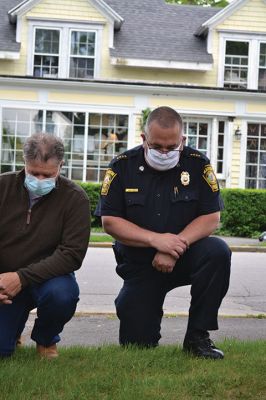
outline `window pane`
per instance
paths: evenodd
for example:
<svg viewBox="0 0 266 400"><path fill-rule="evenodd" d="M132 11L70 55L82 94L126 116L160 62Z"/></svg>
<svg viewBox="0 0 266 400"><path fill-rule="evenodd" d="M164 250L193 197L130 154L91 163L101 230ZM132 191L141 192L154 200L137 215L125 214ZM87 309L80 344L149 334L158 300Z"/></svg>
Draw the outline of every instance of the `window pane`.
<svg viewBox="0 0 266 400"><path fill-rule="evenodd" d="M258 146L259 140L256 138L248 138L247 141L247 149L252 150L258 150Z"/></svg>
<svg viewBox="0 0 266 400"><path fill-rule="evenodd" d="M261 43L260 46L260 66L265 67L266 67L266 43Z"/></svg>
<svg viewBox="0 0 266 400"><path fill-rule="evenodd" d="M247 165L246 168L246 177L252 177L256 178L257 176L257 166L255 166Z"/></svg>
<svg viewBox="0 0 266 400"><path fill-rule="evenodd" d="M202 135L207 136L208 132L208 124L204 123L200 123L199 126L199 135Z"/></svg>
<svg viewBox="0 0 266 400"><path fill-rule="evenodd" d="M230 41L226 41L226 54L232 55L247 56L248 56L249 43L247 42Z"/></svg>
<svg viewBox="0 0 266 400"><path fill-rule="evenodd" d="M94 74L94 59L78 58L74 58L72 57L70 61L70 77L79 78L92 78Z"/></svg>
<svg viewBox="0 0 266 400"><path fill-rule="evenodd" d="M245 188L252 189L256 189L256 180L254 179L246 179L246 184Z"/></svg>
<svg viewBox="0 0 266 400"><path fill-rule="evenodd" d="M218 146L219 146L223 147L224 145L224 135L218 135Z"/></svg>
<svg viewBox="0 0 266 400"><path fill-rule="evenodd" d="M189 129L188 134L191 135L197 135L197 123L189 123Z"/></svg>
<svg viewBox="0 0 266 400"><path fill-rule="evenodd" d="M40 29L36 29L35 42L35 52L37 53L41 53L58 54L59 50L59 31L57 30Z"/></svg>
<svg viewBox="0 0 266 400"><path fill-rule="evenodd" d="M259 180L259 183L258 188L261 189L266 189L266 179L264 180Z"/></svg>
<svg viewBox="0 0 266 400"><path fill-rule="evenodd" d="M265 166L261 166L259 169L259 178L263 178L266 179L266 164Z"/></svg>
<svg viewBox="0 0 266 400"><path fill-rule="evenodd" d="M258 85L258 89L262 90L266 89L266 69L259 69L259 76Z"/></svg>
<svg viewBox="0 0 266 400"><path fill-rule="evenodd" d="M257 163L258 161L258 153L256 152L249 152L248 150L247 155L247 160L246 158L247 163Z"/></svg>
<svg viewBox="0 0 266 400"><path fill-rule="evenodd" d="M219 121L219 133L224 133L225 126L225 122L223 121Z"/></svg>
<svg viewBox="0 0 266 400"><path fill-rule="evenodd" d="M248 136L258 136L259 134L259 124L248 124Z"/></svg>

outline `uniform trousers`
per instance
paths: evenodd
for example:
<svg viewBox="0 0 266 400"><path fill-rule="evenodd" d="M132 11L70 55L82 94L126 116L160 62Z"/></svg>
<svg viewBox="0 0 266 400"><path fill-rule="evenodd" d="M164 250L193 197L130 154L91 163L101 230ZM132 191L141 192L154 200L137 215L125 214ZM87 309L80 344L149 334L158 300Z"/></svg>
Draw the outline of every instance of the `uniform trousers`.
<svg viewBox="0 0 266 400"><path fill-rule="evenodd" d="M64 326L71 318L75 312L77 303L79 299L79 288L73 273L66 275L53 278L41 284L30 286L22 290L13 300L12 304L8 305L0 305L0 357L8 357L14 352L17 340L20 336L24 328L30 312L32 309L37 308L37 315L31 335L32 340L43 346L47 347L60 341L59 333L63 330Z"/></svg>
<svg viewBox="0 0 266 400"><path fill-rule="evenodd" d="M188 325L188 330L218 330L218 310L229 286L231 259L231 252L226 243L219 238L209 237L195 242L177 261L173 271L169 273L158 272L152 265L139 265L137 269L135 265L118 265L117 270L121 269L123 276L123 267L129 277L124 276L124 284L115 302L118 317L120 321L119 339L121 345L134 344L142 346L157 346L160 338L161 321L163 314L163 305L166 294L173 289L185 285L191 285L191 300L189 312ZM135 273L131 274L133 269Z"/></svg>

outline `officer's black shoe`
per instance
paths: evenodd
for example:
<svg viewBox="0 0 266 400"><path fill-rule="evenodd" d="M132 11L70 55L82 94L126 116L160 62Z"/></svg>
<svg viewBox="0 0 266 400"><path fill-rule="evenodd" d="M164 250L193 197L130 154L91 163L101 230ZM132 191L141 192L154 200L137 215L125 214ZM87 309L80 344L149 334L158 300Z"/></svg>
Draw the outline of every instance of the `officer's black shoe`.
<svg viewBox="0 0 266 400"><path fill-rule="evenodd" d="M183 350L196 356L201 358L212 359L216 360L224 358L224 354L220 349L216 348L212 341L209 337L209 333L206 331L191 331L186 334L183 344Z"/></svg>

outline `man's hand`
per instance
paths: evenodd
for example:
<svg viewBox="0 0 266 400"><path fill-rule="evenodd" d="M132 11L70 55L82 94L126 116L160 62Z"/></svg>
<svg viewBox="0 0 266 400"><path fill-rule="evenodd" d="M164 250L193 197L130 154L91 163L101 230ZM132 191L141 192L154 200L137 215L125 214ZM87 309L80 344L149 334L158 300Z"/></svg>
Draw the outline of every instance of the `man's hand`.
<svg viewBox="0 0 266 400"><path fill-rule="evenodd" d="M182 238L178 235L169 233L165 233L161 234L156 233L153 237L152 242L152 247L156 248L160 253L165 253L177 259L184 254L188 247L188 245L187 241Z"/></svg>
<svg viewBox="0 0 266 400"><path fill-rule="evenodd" d="M11 304L12 302L12 298L16 296L21 290L22 287L19 276L16 272L6 272L8 273L4 273L0 274L0 303L5 304Z"/></svg>
<svg viewBox="0 0 266 400"><path fill-rule="evenodd" d="M157 252L153 260L152 264L155 269L161 272L166 273L171 273L173 270L177 260L177 258L175 258L167 254L161 252Z"/></svg>

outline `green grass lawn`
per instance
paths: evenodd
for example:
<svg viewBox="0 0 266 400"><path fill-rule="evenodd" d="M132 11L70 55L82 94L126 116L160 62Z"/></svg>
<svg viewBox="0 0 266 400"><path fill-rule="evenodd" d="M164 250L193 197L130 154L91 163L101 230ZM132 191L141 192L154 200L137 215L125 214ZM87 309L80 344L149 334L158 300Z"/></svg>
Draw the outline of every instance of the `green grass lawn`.
<svg viewBox="0 0 266 400"><path fill-rule="evenodd" d="M23 348L18 350L13 358L9 360L0 361L0 385L1 399L6 400L91 400L140 400L144 399L159 400L217 399L244 400L266 399L266 341L242 342L228 340L220 344L226 355L225 360L214 361L191 358L182 352L180 347L174 346L163 346L153 349L144 349L128 348L124 349L117 346L60 348L60 358L52 361L39 360L35 354L35 348Z"/></svg>
<svg viewBox="0 0 266 400"><path fill-rule="evenodd" d="M102 242L106 243L107 242L113 242L114 239L109 235L105 234L101 235L97 235L91 234L90 239L90 243L93 243L98 242L96 243Z"/></svg>

